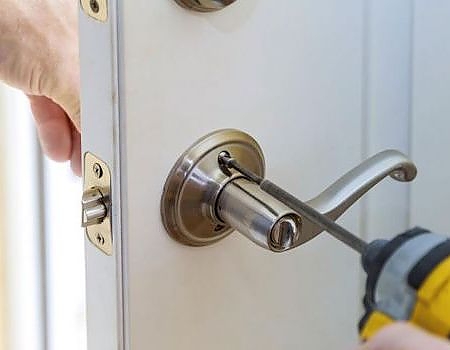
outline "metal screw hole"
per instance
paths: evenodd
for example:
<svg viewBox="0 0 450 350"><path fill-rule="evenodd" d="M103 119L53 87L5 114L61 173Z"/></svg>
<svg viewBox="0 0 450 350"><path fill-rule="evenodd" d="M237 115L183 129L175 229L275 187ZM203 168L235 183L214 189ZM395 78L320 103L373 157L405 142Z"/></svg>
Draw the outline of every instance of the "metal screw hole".
<svg viewBox="0 0 450 350"><path fill-rule="evenodd" d="M99 244L103 246L105 243L105 239L101 234L97 234L96 238L98 243Z"/></svg>
<svg viewBox="0 0 450 350"><path fill-rule="evenodd" d="M99 180L103 175L103 170L100 164L99 163L95 163L93 166L93 170L95 174L95 175Z"/></svg>
<svg viewBox="0 0 450 350"><path fill-rule="evenodd" d="M223 225L218 224L214 229L214 232L218 232L225 228L225 226Z"/></svg>
<svg viewBox="0 0 450 350"><path fill-rule="evenodd" d="M100 6L97 0L90 0L90 6L92 11L97 14L100 10Z"/></svg>

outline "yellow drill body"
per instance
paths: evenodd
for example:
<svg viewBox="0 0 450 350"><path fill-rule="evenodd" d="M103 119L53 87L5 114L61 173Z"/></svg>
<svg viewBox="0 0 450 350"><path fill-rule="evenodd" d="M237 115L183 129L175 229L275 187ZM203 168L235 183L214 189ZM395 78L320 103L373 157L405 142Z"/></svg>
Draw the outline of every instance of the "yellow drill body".
<svg viewBox="0 0 450 350"><path fill-rule="evenodd" d="M368 279L365 302L367 312L360 324L360 333L362 340L367 340L374 336L380 329L396 321L407 321L434 334L448 339L450 335L450 240L444 236L435 234L421 229L415 229L385 244L376 255L371 257L372 261L365 264L368 275ZM393 284L396 278L398 283Z"/></svg>

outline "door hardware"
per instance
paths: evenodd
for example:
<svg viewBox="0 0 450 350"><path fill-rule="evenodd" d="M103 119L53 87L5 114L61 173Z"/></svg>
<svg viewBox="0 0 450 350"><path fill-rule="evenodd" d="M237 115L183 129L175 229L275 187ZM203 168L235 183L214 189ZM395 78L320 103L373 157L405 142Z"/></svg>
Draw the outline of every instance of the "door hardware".
<svg viewBox="0 0 450 350"><path fill-rule="evenodd" d="M86 14L91 17L101 22L106 22L108 18L108 0L81 0L81 7Z"/></svg>
<svg viewBox="0 0 450 350"><path fill-rule="evenodd" d="M265 166L263 153L257 142L249 135L237 130L228 129L217 131L205 136L189 148L178 160L170 172L165 184L161 204L162 219L167 232L177 241L187 245L200 246L211 244L225 237L234 230L239 232L261 247L276 252L281 252L300 246L318 235L323 229L307 218L298 214L295 208L302 202L264 178ZM353 204L378 183L388 176L398 181L407 182L412 181L418 173L415 165L399 151L387 150L370 158L343 176L316 197L305 203L334 222Z"/></svg>
<svg viewBox="0 0 450 350"><path fill-rule="evenodd" d="M196 11L201 12L211 12L221 10L235 2L237 0L175 0L179 5L185 8Z"/></svg>
<svg viewBox="0 0 450 350"><path fill-rule="evenodd" d="M104 253L111 256L113 252L113 241L111 223L111 177L109 168L107 164L91 153L87 152L84 156L84 177L82 205L82 225L85 229L88 240Z"/></svg>
<svg viewBox="0 0 450 350"><path fill-rule="evenodd" d="M94 225L101 224L107 215L107 209L103 195L99 188L93 188L86 191L83 195L82 203L83 208L82 227L88 227Z"/></svg>

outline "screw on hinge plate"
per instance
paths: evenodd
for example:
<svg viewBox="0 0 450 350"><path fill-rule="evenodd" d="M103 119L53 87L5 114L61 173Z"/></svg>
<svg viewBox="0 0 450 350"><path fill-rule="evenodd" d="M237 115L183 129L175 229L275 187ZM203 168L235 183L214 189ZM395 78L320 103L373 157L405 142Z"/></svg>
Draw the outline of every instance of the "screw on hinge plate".
<svg viewBox="0 0 450 350"><path fill-rule="evenodd" d="M84 156L84 179L82 205L82 226L85 227L87 237L92 244L107 255L113 255L113 241L111 219L111 176L109 168L107 164L91 153L87 152Z"/></svg>
<svg viewBox="0 0 450 350"><path fill-rule="evenodd" d="M108 0L81 0L81 7L86 14L91 17L97 20L102 22L106 22L108 18Z"/></svg>

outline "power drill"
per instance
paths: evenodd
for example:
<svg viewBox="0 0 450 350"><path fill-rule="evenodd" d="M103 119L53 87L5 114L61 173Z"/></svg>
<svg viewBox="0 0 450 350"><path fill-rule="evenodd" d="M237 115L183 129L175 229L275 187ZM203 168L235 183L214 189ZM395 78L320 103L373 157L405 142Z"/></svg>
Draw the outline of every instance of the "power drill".
<svg viewBox="0 0 450 350"><path fill-rule="evenodd" d="M260 185L263 190L272 195L307 219L319 226L333 236L361 254L363 268L367 274L366 293L364 299L364 304L366 312L359 325L359 330L362 341L368 340L382 328L387 325L396 321L407 321L438 336L450 338L450 240L448 236L430 232L426 229L416 228L399 235L390 241L384 240L376 240L369 244L365 242L326 216L322 214L282 189L268 180L261 180Z"/></svg>
<svg viewBox="0 0 450 350"><path fill-rule="evenodd" d="M432 333L446 338L450 338L450 240L444 235L433 233L421 228L416 228L395 237L391 241L377 240L367 245L362 254L362 264L367 274L366 293L364 300L366 312L359 325L361 339L368 340L383 327L397 320L408 321Z"/></svg>
<svg viewBox="0 0 450 350"><path fill-rule="evenodd" d="M364 301L366 312L359 324L359 330L362 340L368 340L382 328L396 321L407 321L438 336L450 338L450 241L449 237L420 228L415 228L397 236L391 240L376 240L369 244L324 215L270 181L262 178L243 167L233 159L227 159L227 166L235 169L252 181L259 184L260 188L280 201L345 244L361 254L363 268L367 274L366 291Z"/></svg>

